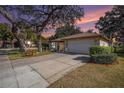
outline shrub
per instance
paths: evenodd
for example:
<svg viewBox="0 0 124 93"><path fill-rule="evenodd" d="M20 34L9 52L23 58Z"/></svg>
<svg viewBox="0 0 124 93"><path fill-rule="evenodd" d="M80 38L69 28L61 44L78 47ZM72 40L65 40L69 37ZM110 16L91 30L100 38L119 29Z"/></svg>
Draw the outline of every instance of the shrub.
<svg viewBox="0 0 124 93"><path fill-rule="evenodd" d="M32 49L30 49L26 51L25 54L27 56L32 56L36 55L37 51L38 50Z"/></svg>
<svg viewBox="0 0 124 93"><path fill-rule="evenodd" d="M115 47L114 50L115 53L124 53L124 48L122 47Z"/></svg>
<svg viewBox="0 0 124 93"><path fill-rule="evenodd" d="M90 48L90 55L101 54L110 54L112 52L112 48L107 46L94 46Z"/></svg>
<svg viewBox="0 0 124 93"><path fill-rule="evenodd" d="M115 62L117 62L117 54L112 53L110 54L102 54L98 55L100 54L95 55L91 55L91 61L96 62L94 63L105 64L111 64Z"/></svg>

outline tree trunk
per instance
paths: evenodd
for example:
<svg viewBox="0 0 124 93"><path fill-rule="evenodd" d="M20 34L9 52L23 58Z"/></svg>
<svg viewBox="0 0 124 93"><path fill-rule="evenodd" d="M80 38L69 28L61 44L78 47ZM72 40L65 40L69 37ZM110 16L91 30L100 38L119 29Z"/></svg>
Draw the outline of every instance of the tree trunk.
<svg viewBox="0 0 124 93"><path fill-rule="evenodd" d="M20 49L22 52L26 52L27 50L26 46L23 40L19 40Z"/></svg>
<svg viewBox="0 0 124 93"><path fill-rule="evenodd" d="M38 51L39 52L41 53L42 51L42 45L41 40L42 42L41 37L39 34L37 37L38 41L37 39L38 43L37 41Z"/></svg>
<svg viewBox="0 0 124 93"><path fill-rule="evenodd" d="M42 44L41 35L39 29L39 28L40 27L36 26L37 38L37 44L38 52L40 52L41 54L42 50ZM41 30L41 29L40 28L40 30Z"/></svg>
<svg viewBox="0 0 124 93"><path fill-rule="evenodd" d="M23 40L15 36L19 44L19 47L22 52L26 52L27 50L26 46Z"/></svg>

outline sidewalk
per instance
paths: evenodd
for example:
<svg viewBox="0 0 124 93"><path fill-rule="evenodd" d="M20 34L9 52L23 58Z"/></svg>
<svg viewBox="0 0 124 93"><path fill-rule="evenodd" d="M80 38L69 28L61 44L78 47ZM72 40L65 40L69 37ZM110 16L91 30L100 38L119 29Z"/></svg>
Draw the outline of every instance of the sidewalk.
<svg viewBox="0 0 124 93"><path fill-rule="evenodd" d="M10 61L9 61L7 56L5 55L0 55L0 87L3 88L8 88L6 87L11 88L17 88L18 86L18 84L16 78L15 73L12 66Z"/></svg>
<svg viewBox="0 0 124 93"><path fill-rule="evenodd" d="M32 68L29 68L26 66L15 68L11 65L11 63L8 58L7 55L0 55L0 88L21 88L36 87L42 87L40 88L47 87L49 84L45 81L46 80L42 78L39 74L32 70ZM28 72L27 70L28 68Z"/></svg>

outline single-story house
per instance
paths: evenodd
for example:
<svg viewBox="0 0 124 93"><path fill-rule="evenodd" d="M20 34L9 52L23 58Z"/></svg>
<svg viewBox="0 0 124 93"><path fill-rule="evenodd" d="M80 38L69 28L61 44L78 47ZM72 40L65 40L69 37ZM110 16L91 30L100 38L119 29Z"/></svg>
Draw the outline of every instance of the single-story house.
<svg viewBox="0 0 124 93"><path fill-rule="evenodd" d="M55 49L60 52L67 52L78 53L89 54L89 51L90 47L97 45L100 46L109 46L110 41L109 39L105 37L100 34L94 33L79 33L81 34L77 34L69 36L63 38L59 38L51 41L53 42L51 43L54 43Z"/></svg>

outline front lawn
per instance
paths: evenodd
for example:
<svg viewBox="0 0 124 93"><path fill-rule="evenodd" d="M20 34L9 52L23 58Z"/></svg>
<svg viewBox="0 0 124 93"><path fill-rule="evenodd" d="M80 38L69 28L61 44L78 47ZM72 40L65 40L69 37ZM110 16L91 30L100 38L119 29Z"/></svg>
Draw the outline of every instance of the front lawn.
<svg viewBox="0 0 124 93"><path fill-rule="evenodd" d="M75 87L82 88L91 87L89 88L96 87L94 88L103 87L124 87L124 54L119 54L118 61L119 59L119 64L108 65L104 65L100 64L89 63L83 66L78 68L74 71L73 71L59 80L49 86L50 87L59 87L57 88L66 87L64 88L72 87L70 88Z"/></svg>
<svg viewBox="0 0 124 93"><path fill-rule="evenodd" d="M53 53L52 52L48 50L43 51L42 53L38 53L38 51L35 55L31 56L26 56L25 53L22 52L18 50L10 50L12 51L8 51L8 56L10 60L14 60L23 58L27 57L40 56L45 55Z"/></svg>

